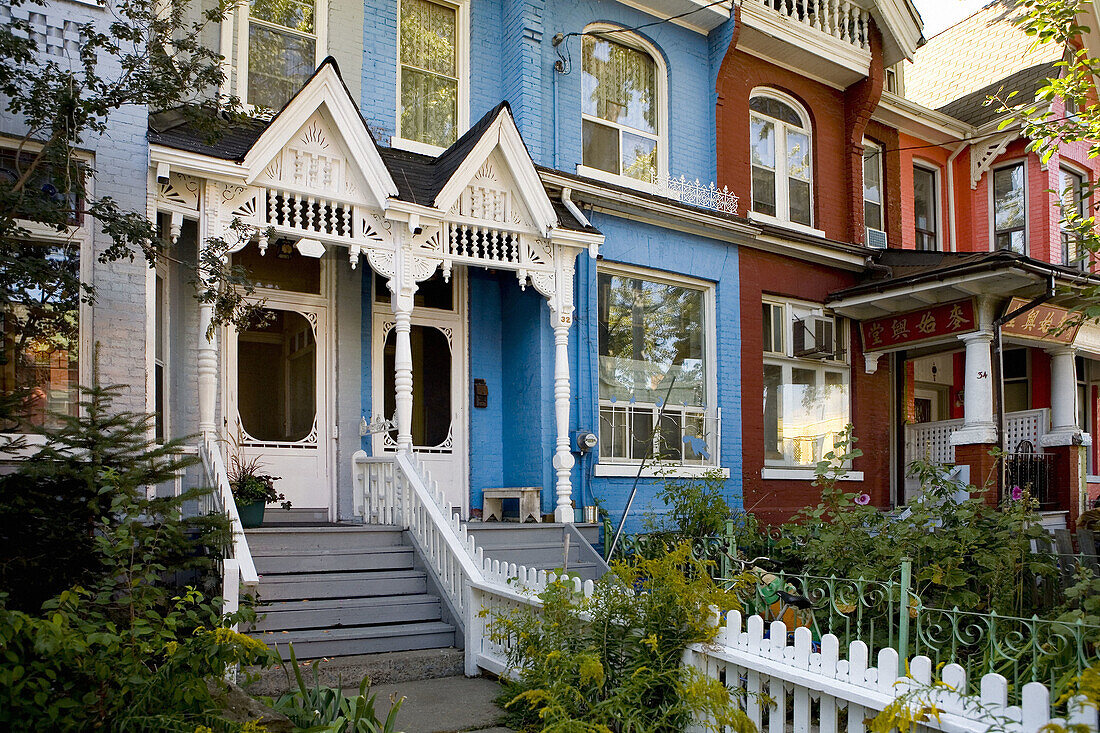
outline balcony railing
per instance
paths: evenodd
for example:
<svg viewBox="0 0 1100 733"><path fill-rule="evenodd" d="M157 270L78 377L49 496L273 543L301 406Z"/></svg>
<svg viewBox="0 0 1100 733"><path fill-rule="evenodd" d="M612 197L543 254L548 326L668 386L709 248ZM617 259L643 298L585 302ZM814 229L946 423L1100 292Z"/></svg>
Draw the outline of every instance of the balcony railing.
<svg viewBox="0 0 1100 733"><path fill-rule="evenodd" d="M870 51L869 31L870 17L868 11L847 0L746 0L749 2L760 5L787 18L865 51Z"/></svg>

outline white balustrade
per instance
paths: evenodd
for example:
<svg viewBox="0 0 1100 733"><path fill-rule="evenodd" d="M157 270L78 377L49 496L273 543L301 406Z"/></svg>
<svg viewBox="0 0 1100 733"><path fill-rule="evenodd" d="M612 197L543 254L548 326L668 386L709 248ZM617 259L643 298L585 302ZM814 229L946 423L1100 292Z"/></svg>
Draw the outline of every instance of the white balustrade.
<svg viewBox="0 0 1100 733"><path fill-rule="evenodd" d="M905 426L906 445L905 458L906 465L916 459L936 464L950 464L955 462L955 450L949 439L954 432L963 427L964 421L960 419L910 424ZM1040 438L1048 432L1050 421L1048 408L1037 409L1007 413L1005 417L1005 447L1010 452L1014 452L1022 441L1030 441L1034 449L1038 449Z"/></svg>
<svg viewBox="0 0 1100 733"><path fill-rule="evenodd" d="M807 27L866 51L870 51L870 15L868 11L848 0L751 0L768 10Z"/></svg>

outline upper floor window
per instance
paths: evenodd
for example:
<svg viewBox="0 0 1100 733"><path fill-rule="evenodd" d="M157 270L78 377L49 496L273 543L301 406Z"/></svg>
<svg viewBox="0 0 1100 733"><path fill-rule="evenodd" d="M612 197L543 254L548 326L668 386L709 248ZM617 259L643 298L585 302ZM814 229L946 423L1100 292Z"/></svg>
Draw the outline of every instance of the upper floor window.
<svg viewBox="0 0 1100 733"><path fill-rule="evenodd" d="M752 211L808 226L812 225L812 200L811 187L812 175L811 136L808 118L792 101L769 94L757 93L750 101L750 127L752 170Z"/></svg>
<svg viewBox="0 0 1100 733"><path fill-rule="evenodd" d="M459 51L460 27L459 6L423 0L400 0L399 67L399 92L398 137L404 140L443 149L455 142L459 134L460 122L461 57Z"/></svg>
<svg viewBox="0 0 1100 733"><path fill-rule="evenodd" d="M296 93L315 70L319 54L318 16L321 11L317 4L326 0L251 0L246 7L247 22L241 24L247 33L247 47L245 83L237 92L250 105L279 110Z"/></svg>
<svg viewBox="0 0 1100 733"><path fill-rule="evenodd" d="M1086 262L1081 255L1078 235L1074 226L1084 214L1084 199L1085 178L1081 174L1066 168L1060 168L1060 187L1062 194L1060 225L1061 255L1061 265L1077 265L1086 270Z"/></svg>
<svg viewBox="0 0 1100 733"><path fill-rule="evenodd" d="M938 198L936 176L935 171L919 165L914 165L913 172L915 241L916 249L933 251L938 249L938 209L937 202Z"/></svg>
<svg viewBox="0 0 1100 733"><path fill-rule="evenodd" d="M1022 254L1026 254L1026 207L1025 184L1025 165L1023 161L993 170L993 206L994 244L997 249L1007 249Z"/></svg>
<svg viewBox="0 0 1100 733"><path fill-rule="evenodd" d="M680 464L717 465L719 442L715 382L713 296L713 286L697 281L633 271L601 270L598 275L600 463L635 463L647 458Z"/></svg>
<svg viewBox="0 0 1100 733"><path fill-rule="evenodd" d="M883 167L882 162L883 156L881 147L865 140L863 151L863 190L865 225L869 229L881 231L885 230L884 223L883 198Z"/></svg>
<svg viewBox="0 0 1100 733"><path fill-rule="evenodd" d="M612 31L595 35L584 35L582 51L582 165L588 168L649 183L655 183L663 173L664 123L661 98L664 73L656 53L644 48L639 39Z"/></svg>

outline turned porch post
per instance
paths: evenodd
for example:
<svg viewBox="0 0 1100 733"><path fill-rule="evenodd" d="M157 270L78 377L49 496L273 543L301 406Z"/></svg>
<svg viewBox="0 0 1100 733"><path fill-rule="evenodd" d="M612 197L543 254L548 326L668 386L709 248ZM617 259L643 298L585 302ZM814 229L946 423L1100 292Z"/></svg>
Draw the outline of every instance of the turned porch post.
<svg viewBox="0 0 1100 733"><path fill-rule="evenodd" d="M404 452L412 452L413 367L411 347L411 319L415 286L401 285L399 276L389 281L389 287L391 291L391 303L394 316L395 348L395 400L397 424L397 438L398 450Z"/></svg>
<svg viewBox="0 0 1100 733"><path fill-rule="evenodd" d="M572 506L570 473L575 461L570 448L569 427L570 377L568 358L569 333L572 320L572 304L566 309L551 309L551 320L554 332L554 400L556 424L556 446L553 464L556 474L556 503L554 513L556 522L571 523L575 521L575 512Z"/></svg>
<svg viewBox="0 0 1100 733"><path fill-rule="evenodd" d="M214 319L214 307L212 303L202 302L199 307L198 330L199 342L197 358L198 424L200 434L206 435L217 431L216 412L218 358L217 335L211 332L211 325ZM216 236L219 211L218 207L219 197L212 183L208 182L203 191L203 214L200 220L198 248L198 274L201 282L205 283L209 275L208 269L202 265L204 252L211 237Z"/></svg>

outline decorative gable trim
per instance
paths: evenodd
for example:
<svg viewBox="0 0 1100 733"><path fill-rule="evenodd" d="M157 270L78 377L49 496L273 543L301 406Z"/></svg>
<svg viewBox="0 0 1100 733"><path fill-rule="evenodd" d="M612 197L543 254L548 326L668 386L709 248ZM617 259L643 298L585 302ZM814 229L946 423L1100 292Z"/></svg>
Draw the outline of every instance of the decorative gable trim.
<svg viewBox="0 0 1100 733"><path fill-rule="evenodd" d="M975 189L982 176L988 171L999 156L1004 153L1010 143L1019 137L1019 130L1011 130L978 142L973 143L971 154L971 188Z"/></svg>
<svg viewBox="0 0 1100 733"><path fill-rule="evenodd" d="M486 164L494 150L498 150L516 185L518 193L526 209L534 220L530 223L541 233L545 234L558 225L555 211L509 111L504 107L436 196L434 206L441 211L448 212L457 204L470 183L484 173ZM479 202L479 205L489 205L493 202Z"/></svg>
<svg viewBox="0 0 1100 733"><path fill-rule="evenodd" d="M397 196L398 190L368 131L356 105L341 80L334 60L327 59L304 86L275 118L246 154L242 163L246 171L246 183L251 184L264 175L289 175L283 149L296 143L296 137L305 137L300 146L304 155L313 157L315 168L296 172L312 181L342 189L340 195L346 196L345 182L333 180L331 169L316 165L325 155L325 148L333 142L325 140L321 122L325 116L330 117L351 158L345 162L347 168L356 167L369 192L370 203L385 211L390 196ZM344 170L340 177L352 180L352 171Z"/></svg>

